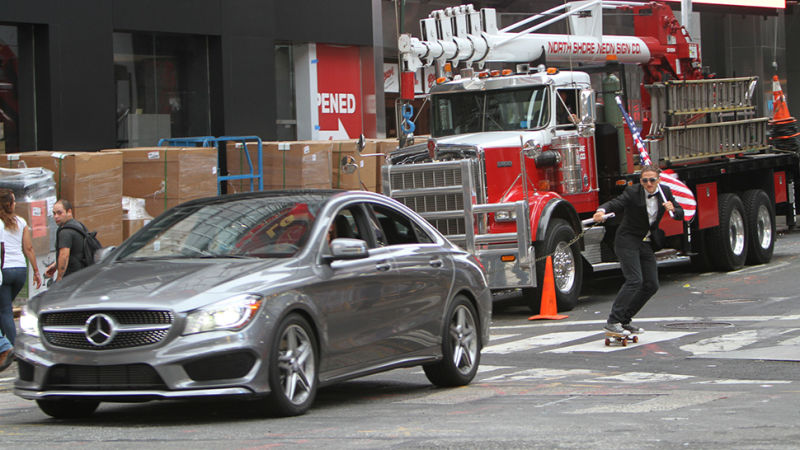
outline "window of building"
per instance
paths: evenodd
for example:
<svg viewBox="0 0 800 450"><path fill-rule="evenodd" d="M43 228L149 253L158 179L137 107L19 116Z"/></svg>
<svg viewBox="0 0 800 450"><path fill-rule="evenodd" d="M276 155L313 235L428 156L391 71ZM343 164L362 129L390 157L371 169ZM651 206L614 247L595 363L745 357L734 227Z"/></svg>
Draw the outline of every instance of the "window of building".
<svg viewBox="0 0 800 450"><path fill-rule="evenodd" d="M18 66L18 59L19 49L17 27L0 25L0 153L13 153L19 151L19 140L18 79L19 75Z"/></svg>
<svg viewBox="0 0 800 450"><path fill-rule="evenodd" d="M209 44L206 36L143 33L117 32L113 36L117 118L117 147L139 147L156 145L161 138L204 136L211 135L209 80Z"/></svg>
<svg viewBox="0 0 800 450"><path fill-rule="evenodd" d="M277 140L297 140L297 129L294 75L293 56L292 45L288 44L279 44L275 46L275 80L276 120Z"/></svg>

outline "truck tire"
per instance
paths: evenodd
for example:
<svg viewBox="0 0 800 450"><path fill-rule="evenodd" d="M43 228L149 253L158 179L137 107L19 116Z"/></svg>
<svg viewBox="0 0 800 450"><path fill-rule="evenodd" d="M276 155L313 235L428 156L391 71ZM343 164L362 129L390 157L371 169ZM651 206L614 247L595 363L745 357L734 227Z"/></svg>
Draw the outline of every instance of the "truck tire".
<svg viewBox="0 0 800 450"><path fill-rule="evenodd" d="M729 271L739 269L745 264L748 247L748 241L744 207L741 200L736 194L726 193L719 195L719 226L707 230L707 248L713 249L711 256L714 267L721 271Z"/></svg>
<svg viewBox="0 0 800 450"><path fill-rule="evenodd" d="M766 264L772 259L776 234L775 223L775 214L773 205L767 193L762 190L747 190L742 196L742 201L744 206L745 220L748 235L749 245L746 262L750 264Z"/></svg>
<svg viewBox="0 0 800 450"><path fill-rule="evenodd" d="M571 226L564 219L553 219L548 225L545 238L537 247L536 259L546 255L552 255L554 283L558 311L569 311L575 308L582 284L583 270L582 256L576 242L567 248L567 244L573 241L576 235ZM535 313L539 313L541 309L541 288L544 278L546 259L536 262L536 272L538 288L522 290L530 309Z"/></svg>

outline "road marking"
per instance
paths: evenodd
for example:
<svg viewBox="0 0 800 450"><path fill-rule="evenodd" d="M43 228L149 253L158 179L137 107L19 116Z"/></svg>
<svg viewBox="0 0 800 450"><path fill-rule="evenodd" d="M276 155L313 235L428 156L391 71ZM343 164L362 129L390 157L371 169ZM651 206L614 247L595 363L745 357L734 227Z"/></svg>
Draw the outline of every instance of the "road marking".
<svg viewBox="0 0 800 450"><path fill-rule="evenodd" d="M588 382L619 382L635 384L646 383L680 381L691 378L695 376L663 373L629 372L610 376L600 377L590 380L585 380Z"/></svg>
<svg viewBox="0 0 800 450"><path fill-rule="evenodd" d="M596 341L548 350L544 353L555 353L586 352L610 352L630 349L645 345L663 341L677 339L687 335L696 334L692 332L659 331L649 331L639 336L639 342L635 344L631 343L624 347L618 344L609 346L605 346L604 341L605 335L601 332L597 332L591 333L596 335Z"/></svg>
<svg viewBox="0 0 800 450"><path fill-rule="evenodd" d="M689 344L679 347L683 350L692 353L697 356L731 352L763 340L770 340L785 333L797 331L797 328L789 329L766 329L746 330L735 333L720 335L698 341L692 344Z"/></svg>
<svg viewBox="0 0 800 450"><path fill-rule="evenodd" d="M707 392L689 391L687 392L673 392L663 395L658 394L653 398L641 402L625 404L616 403L607 405L599 406L573 411L565 411L566 414L618 414L622 413L631 414L670 411L678 409L702 404L736 395L735 393L715 392Z"/></svg>
<svg viewBox="0 0 800 450"><path fill-rule="evenodd" d="M754 384L763 385L767 386L775 384L789 384L793 382L790 380L757 380L735 379L718 379L714 380L698 381L692 383L694 384L710 384L714 385L718 384L723 385L747 385Z"/></svg>
<svg viewBox="0 0 800 450"><path fill-rule="evenodd" d="M499 375L482 380L485 382L513 381L529 380L533 379L538 380L558 380L569 377L576 376L596 376L600 373L585 369L557 369L537 368L535 369L530 369Z"/></svg>
<svg viewBox="0 0 800 450"><path fill-rule="evenodd" d="M648 323L659 322L663 323L680 322L748 322L779 321L787 321L800 320L800 314L794 315L747 316L698 317L689 316L636 318L633 323ZM492 331L512 330L522 328L530 328L534 327L538 328L576 326L588 326L605 325L606 319L595 319L597 320L540 322L529 322L516 325L492 326Z"/></svg>
<svg viewBox="0 0 800 450"><path fill-rule="evenodd" d="M562 332L552 333L526 338L520 340L488 346L482 350L482 354L507 354L537 348L562 344L576 340L585 338L592 335L597 334L597 331L578 331L574 332Z"/></svg>

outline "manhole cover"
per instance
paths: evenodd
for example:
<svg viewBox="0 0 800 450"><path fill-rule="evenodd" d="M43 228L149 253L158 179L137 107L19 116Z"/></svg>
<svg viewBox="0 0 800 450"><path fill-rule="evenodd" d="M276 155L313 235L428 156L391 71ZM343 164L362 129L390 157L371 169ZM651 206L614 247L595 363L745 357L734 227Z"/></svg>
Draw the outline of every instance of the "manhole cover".
<svg viewBox="0 0 800 450"><path fill-rule="evenodd" d="M739 304L756 302L756 300L752 299L747 299L741 298L743 299L730 299L714 301L713 303L720 304Z"/></svg>
<svg viewBox="0 0 800 450"><path fill-rule="evenodd" d="M716 328L727 327L731 327L734 325L728 322L696 322L675 322L662 325L666 328L677 329L693 330L702 329Z"/></svg>

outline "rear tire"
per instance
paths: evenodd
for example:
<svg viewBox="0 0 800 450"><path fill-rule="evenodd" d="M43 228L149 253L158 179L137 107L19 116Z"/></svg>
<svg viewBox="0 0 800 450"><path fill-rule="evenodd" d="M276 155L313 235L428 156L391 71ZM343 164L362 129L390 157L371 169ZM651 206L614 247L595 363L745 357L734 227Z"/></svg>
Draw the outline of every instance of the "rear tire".
<svg viewBox="0 0 800 450"><path fill-rule="evenodd" d="M95 400L71 399L40 399L35 401L39 408L46 414L54 418L63 419L73 419L84 418L92 415L99 406L100 402Z"/></svg>
<svg viewBox="0 0 800 450"><path fill-rule="evenodd" d="M725 271L736 270L744 266L748 251L748 237L744 207L739 197L731 193L719 194L719 226L707 230L708 241L707 247L715 251L709 252L716 270Z"/></svg>
<svg viewBox="0 0 800 450"><path fill-rule="evenodd" d="M454 300L447 314L447 321L443 329L442 342L443 359L435 363L424 365L423 369L430 382L438 386L445 387L461 386L469 384L476 375L480 361L481 344L480 339L479 322L474 305L465 297L459 294Z"/></svg>
<svg viewBox="0 0 800 450"><path fill-rule="evenodd" d="M767 193L762 190L749 190L744 193L742 197L745 215L745 221L748 232L749 245L746 260L747 264L765 264L771 260L774 250L774 245L776 236L774 207Z"/></svg>
<svg viewBox="0 0 800 450"><path fill-rule="evenodd" d="M268 413L279 416L294 416L303 414L309 409L315 398L318 382L317 375L318 357L317 344L313 330L307 321L301 316L297 314L290 314L279 324L269 355L269 383L271 392L267 400Z"/></svg>
<svg viewBox="0 0 800 450"><path fill-rule="evenodd" d="M558 311L570 311L576 307L582 284L583 272L583 261L577 243L567 246L577 236L571 226L563 219L553 219L548 226L544 241L537 248L536 257L540 258L544 255L552 255L554 281ZM538 288L529 288L523 289L523 295L526 299L532 312L539 313L541 309L541 288L545 275L546 259L536 263L536 271Z"/></svg>

